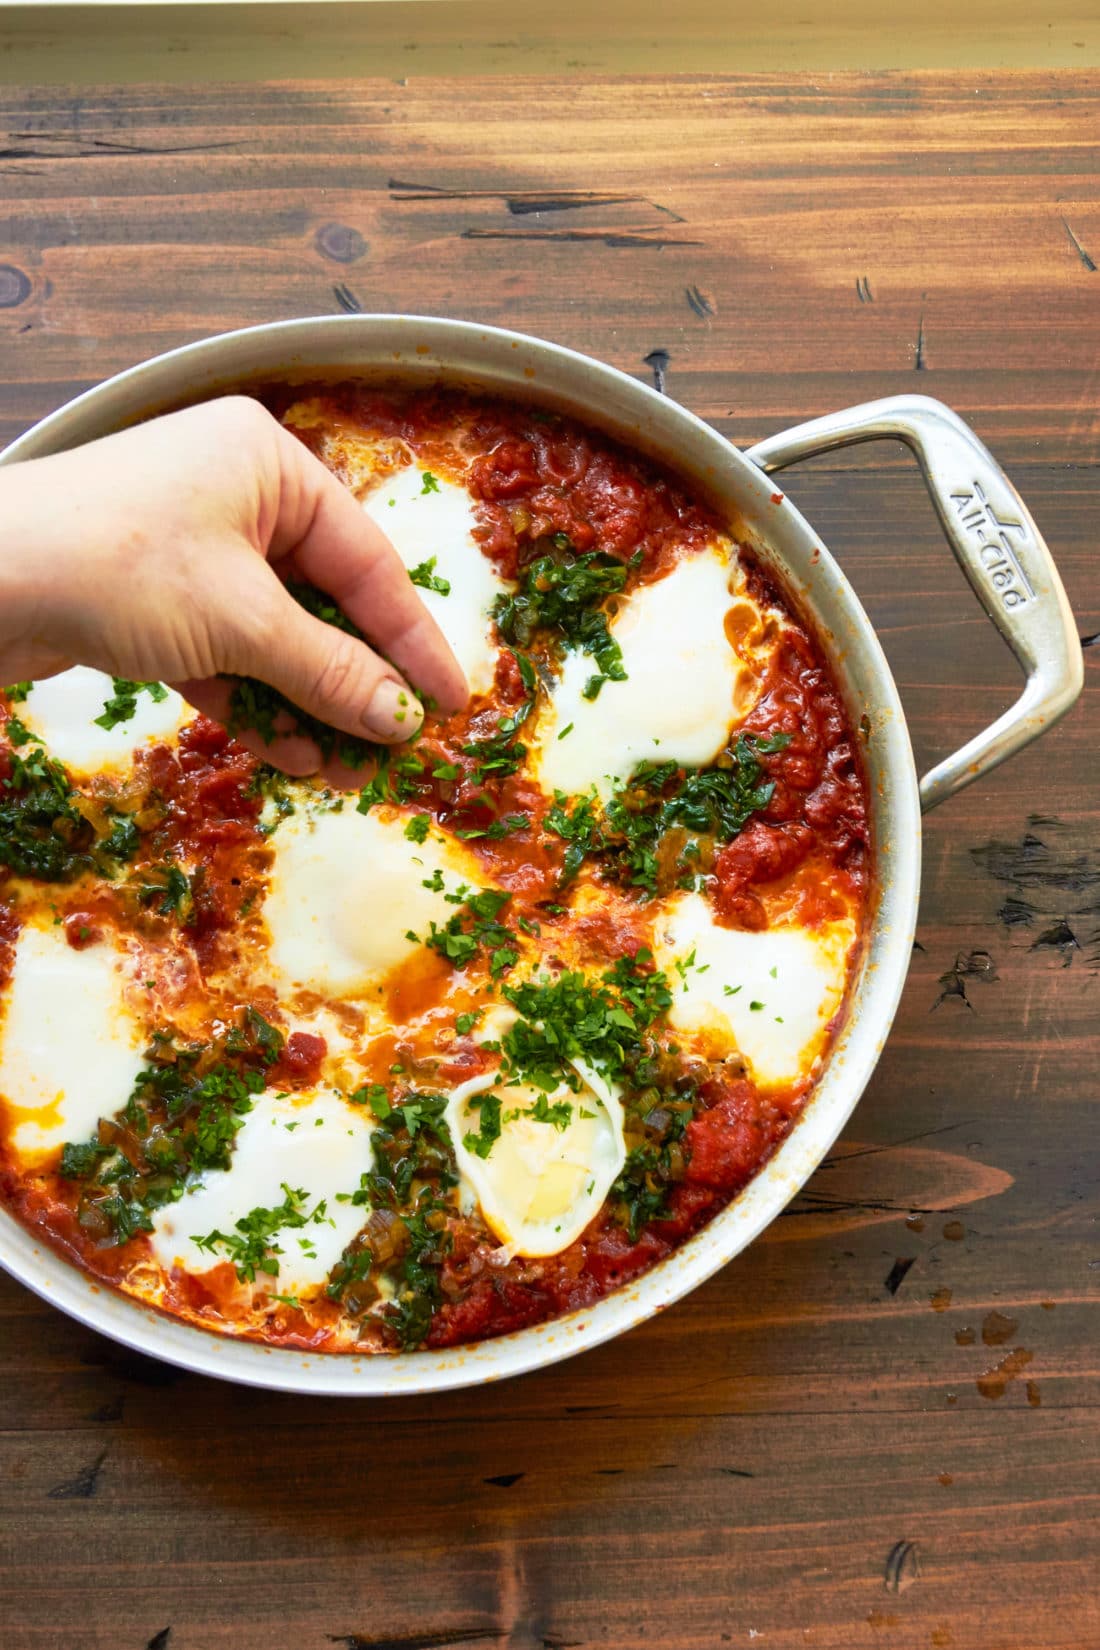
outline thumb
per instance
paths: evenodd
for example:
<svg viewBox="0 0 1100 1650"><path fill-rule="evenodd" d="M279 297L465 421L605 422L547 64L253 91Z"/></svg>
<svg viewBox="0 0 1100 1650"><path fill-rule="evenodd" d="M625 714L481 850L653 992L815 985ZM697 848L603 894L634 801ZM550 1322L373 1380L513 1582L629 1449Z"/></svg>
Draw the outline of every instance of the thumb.
<svg viewBox="0 0 1100 1650"><path fill-rule="evenodd" d="M233 673L262 679L312 716L344 732L387 743L406 740L419 729L425 715L421 704L396 669L363 642L308 613L274 577L278 593L258 630L249 627L241 632L224 667Z"/></svg>

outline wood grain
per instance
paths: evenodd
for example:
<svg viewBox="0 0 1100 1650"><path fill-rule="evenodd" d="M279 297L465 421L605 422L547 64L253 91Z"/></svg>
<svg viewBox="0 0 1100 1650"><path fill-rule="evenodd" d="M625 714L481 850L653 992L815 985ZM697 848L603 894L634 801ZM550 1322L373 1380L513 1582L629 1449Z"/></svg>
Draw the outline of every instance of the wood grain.
<svg viewBox="0 0 1100 1650"><path fill-rule="evenodd" d="M1100 878L1093 648L1084 704L1040 745L927 821L920 941L893 1035L848 1135L772 1230L706 1287L623 1341L507 1386L428 1400L317 1403L218 1386L129 1355L0 1281L0 1573L3 1650L320 1650L324 1647L687 1650L760 1643L761 1650L1092 1650L1100 1640L1097 1077ZM1100 631L1096 546L1100 403L1100 76L982 74L565 82L540 80L8 91L2 94L0 296L0 432L6 440L79 389L155 351L230 326L341 307L460 314L538 332L647 375L646 356L667 352L667 390L739 442L867 396L919 388L955 405L1007 463L1055 550L1084 635ZM952 565L906 458L890 448L814 463L789 488L856 581L897 673L922 766L992 718L1017 690L1012 664Z"/></svg>
<svg viewBox="0 0 1100 1650"><path fill-rule="evenodd" d="M927 0L899 20L876 0L840 0L813 11L801 0L773 0L757 13L741 7L734 29L724 0L679 0L674 9L658 0L565 0L517 13L511 0L290 0L154 3L22 4L9 0L4 6L4 50L0 55L0 84L217 80L253 82L289 78L516 75L593 74L738 74L774 70L818 74L839 69L945 69L968 74L988 68L1094 69L1100 65L1100 18L1091 0L1047 0L1040 10L1029 0L970 0L964 12L951 0Z"/></svg>

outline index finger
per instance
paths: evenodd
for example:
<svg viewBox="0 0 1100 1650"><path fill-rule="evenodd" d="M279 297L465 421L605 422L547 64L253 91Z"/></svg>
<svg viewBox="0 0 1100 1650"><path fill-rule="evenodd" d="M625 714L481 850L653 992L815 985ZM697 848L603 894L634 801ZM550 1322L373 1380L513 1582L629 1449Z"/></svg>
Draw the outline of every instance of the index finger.
<svg viewBox="0 0 1100 1650"><path fill-rule="evenodd" d="M405 675L421 693L431 696L446 713L463 708L470 696L465 676L440 628L424 606L402 560L387 537L346 488L294 437L280 428L279 458L282 484L278 517L271 535L270 558L274 566L288 559L304 579L329 593L377 649Z"/></svg>

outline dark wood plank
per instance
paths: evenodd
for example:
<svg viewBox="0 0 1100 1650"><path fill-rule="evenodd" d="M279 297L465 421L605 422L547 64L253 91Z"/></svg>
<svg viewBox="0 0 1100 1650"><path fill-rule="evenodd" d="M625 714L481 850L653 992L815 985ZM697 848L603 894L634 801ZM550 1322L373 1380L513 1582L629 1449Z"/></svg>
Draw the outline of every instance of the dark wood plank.
<svg viewBox="0 0 1100 1650"><path fill-rule="evenodd" d="M743 441L806 413L893 388L912 371L923 318L924 377L1013 458L1086 463L1092 455L1097 275L1084 260L1100 261L1094 75L974 76L958 82L916 75L831 77L825 82L411 82L407 85L231 87L0 94L9 139L1 175L10 203L5 255L33 281L32 296L3 316L12 347L3 434L10 435L72 389L204 331L337 307L332 286L342 280L365 309L419 308L520 324L635 369L655 344L672 352L674 392ZM323 230L334 221L354 227L367 248L350 266L325 255ZM686 296L692 287L709 297L713 315L698 316ZM526 193L552 209L516 215ZM566 205L579 190L591 203Z"/></svg>
<svg viewBox="0 0 1100 1650"><path fill-rule="evenodd" d="M221 1387L127 1355L0 1279L0 1572L4 1650L268 1650L271 1645L711 1650L723 1644L833 1650L1091 1650L1100 1641L1096 1099L1100 899L1094 648L1084 704L1045 741L927 821L920 942L894 1032L850 1131L799 1198L758 1243L690 1299L623 1341L521 1382L437 1399L325 1404ZM670 352L668 390L740 442L846 402L914 387L958 406L1009 465L1056 552L1084 634L1100 630L1096 573L1100 264L1098 76L1041 74L612 82L476 81L0 92L6 225L0 275L0 435L7 439L85 385L154 351L231 325L338 308L337 285L364 308L460 313L545 334L640 372L655 346ZM925 766L1001 710L1018 687L1011 662L954 569L905 455L887 448L816 462L788 484L864 596L904 693L918 760Z"/></svg>

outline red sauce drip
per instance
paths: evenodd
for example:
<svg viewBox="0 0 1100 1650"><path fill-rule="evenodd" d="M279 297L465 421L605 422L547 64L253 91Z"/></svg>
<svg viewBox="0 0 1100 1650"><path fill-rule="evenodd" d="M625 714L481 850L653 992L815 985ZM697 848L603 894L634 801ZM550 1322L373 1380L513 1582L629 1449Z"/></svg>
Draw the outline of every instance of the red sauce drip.
<svg viewBox="0 0 1100 1650"><path fill-rule="evenodd" d="M18 915L12 907L0 900L0 988L8 982L14 962L15 946L21 924Z"/></svg>
<svg viewBox="0 0 1100 1650"><path fill-rule="evenodd" d="M182 855L194 868L191 880L194 909L187 929L201 967L208 968L216 958L218 936L238 923L247 897L241 872L248 853L264 844L257 827L263 799L249 792L257 769L256 759L215 721L201 715L181 731L178 753L159 745L137 758L152 799L163 807L165 818L152 837L152 852L169 861Z"/></svg>
<svg viewBox="0 0 1100 1650"><path fill-rule="evenodd" d="M746 719L742 732L764 742L781 733L788 738L784 749L759 757L774 792L762 815L721 851L715 862L715 903L722 919L730 925L754 929L768 924L757 890L794 871L812 856L827 870L842 874L849 889L857 896L865 891L868 879L870 834L863 777L844 708L806 629L786 628L770 667L766 690ZM756 594L773 603L778 596L765 584Z"/></svg>
<svg viewBox="0 0 1100 1650"><path fill-rule="evenodd" d="M91 913L84 911L77 911L69 914L64 918L63 925L67 942L74 950L82 950L101 942L103 935L102 930L96 923Z"/></svg>
<svg viewBox="0 0 1100 1650"><path fill-rule="evenodd" d="M323 1036L304 1032L292 1032L288 1038L278 1061L269 1069L268 1078L269 1086L307 1086L315 1084L320 1080L322 1063L327 1053L327 1043Z"/></svg>

